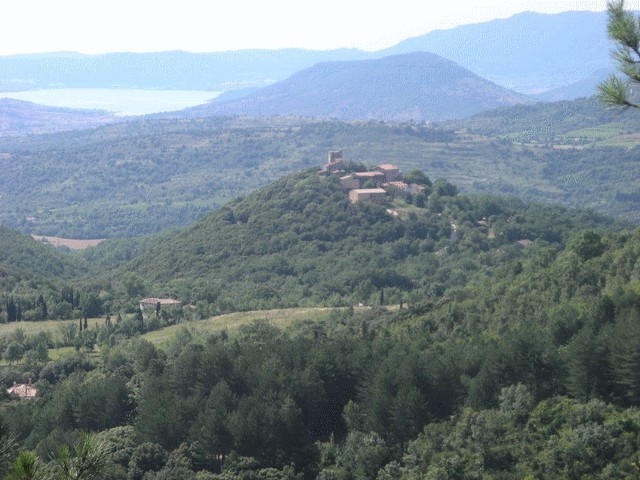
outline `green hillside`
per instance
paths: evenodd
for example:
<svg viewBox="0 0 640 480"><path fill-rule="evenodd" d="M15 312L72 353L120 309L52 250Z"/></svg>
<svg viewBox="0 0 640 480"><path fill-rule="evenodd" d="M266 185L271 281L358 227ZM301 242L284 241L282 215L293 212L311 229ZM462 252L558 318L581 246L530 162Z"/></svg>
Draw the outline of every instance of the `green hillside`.
<svg viewBox="0 0 640 480"><path fill-rule="evenodd" d="M480 113L465 119L447 123L446 126L457 130L466 129L478 134L525 143L536 143L564 145L599 145L624 144L624 139L619 137L626 135L628 141L630 135L637 132L637 124L640 119L640 114L633 110L624 110L605 107L593 97L574 100L511 106Z"/></svg>
<svg viewBox="0 0 640 480"><path fill-rule="evenodd" d="M0 263L15 269L25 271L32 275L64 279L69 279L79 274L79 263L75 262L67 256L61 254L53 248L31 238L0 225Z"/></svg>
<svg viewBox="0 0 640 480"><path fill-rule="evenodd" d="M0 340L5 361L3 386L30 380L39 393L35 401L1 398L0 472L4 475L20 451L30 451L40 472L58 472L63 464L54 454L60 445L85 446L69 449L69 463L98 469L106 478L192 478L209 480L288 479L540 478L572 478L571 471L583 479L634 478L640 434L638 363L640 295L640 232L593 213L497 197L462 195L452 183L411 172L405 175L422 180L430 195L387 197L387 204L350 203L336 177L321 178L315 168L293 174L228 204L181 232L168 235L135 258L84 282L105 289L98 297L113 315L80 329L63 328L55 346L75 349L71 355L50 359L51 338L13 329ZM346 306L324 312L292 311L289 315L267 311L208 319L203 324L189 321L222 311L311 304ZM183 300L181 310L126 314L126 304L145 295L166 295Z"/></svg>
<svg viewBox="0 0 640 480"><path fill-rule="evenodd" d="M325 121L282 117L173 120L139 120L89 130L48 135L0 139L0 160L4 175L0 176L0 218L5 225L25 233L73 238L107 238L136 236L188 225L240 195L244 195L298 170L321 165L330 149L343 148L347 159L371 165L393 162L403 170L420 169L433 178L446 178L464 193L507 194L528 201L558 203L577 208L589 207L607 214L640 221L637 194L640 190L637 154L639 140L631 122L624 116L598 109L592 102L577 101L500 110L450 125L399 124Z"/></svg>
<svg viewBox="0 0 640 480"><path fill-rule="evenodd" d="M71 286L74 279L82 277L88 270L86 263L78 258L74 258L61 252L30 237L0 226L0 322L20 320L38 320L70 318L74 307L79 311L81 310L81 288L75 292ZM82 292L82 305L86 304L87 296Z"/></svg>
<svg viewBox="0 0 640 480"><path fill-rule="evenodd" d="M289 307L409 304L426 295L442 296L450 289L495 273L497 259L522 255L520 242L559 249L579 229L615 230L629 224L589 212L542 204L527 204L515 198L460 194L456 186L443 179L428 180L425 192L407 195L391 191L382 205L365 202L351 203L336 176L320 177L316 167L287 176L244 197L240 197L188 227L153 236L124 240L110 240L82 252L65 253L8 230L3 238L4 295L31 312L25 319L63 319L134 313L142 297L172 297L196 309L180 308L178 317L197 318L227 312ZM0 319L16 318L5 308L0 307ZM363 164L348 163L350 169L367 169ZM46 312L37 310L36 304L45 305Z"/></svg>
<svg viewBox="0 0 640 480"><path fill-rule="evenodd" d="M505 107L447 123L318 120L281 116L142 119L73 132L0 138L0 478L10 480L617 480L640 479L640 139L637 113L604 110L590 98L575 101ZM534 13L454 30L475 48L483 37L488 51L470 55L499 78L504 72L490 68L497 58L526 84L530 70L558 73L551 54L554 38L578 39L597 63L603 37L584 42L600 15L559 15L568 27L563 30ZM84 56L67 53L68 67L94 82L128 59L155 83L205 60L225 60L225 55L172 54ZM40 242L25 233L107 239L81 252ZM393 84L377 74L378 62L364 62L343 81L367 89L365 78ZM406 59L395 58L384 66L411 89L418 90L423 73L408 76ZM404 90L384 87L375 108L390 116L387 99L407 115ZM431 109L450 92L461 101L461 88L451 77L435 75L445 85L427 103ZM450 33L436 32L397 46L444 45ZM521 48L517 58L504 40L504 33L521 39L533 34L535 48ZM342 113L361 107L351 101L358 92L348 88L335 93L344 101ZM173 58L176 62L163 75L149 67L154 58ZM17 57L5 63L18 71L39 57ZM557 81L576 75L576 64L567 61ZM274 70L291 53L265 56ZM468 102L493 97L484 84ZM452 63L438 60L438 67L451 73ZM224 77L201 75L201 81L215 82ZM252 107L271 108L264 98ZM65 73L51 70L47 81ZM221 76L253 72L220 71ZM431 55L409 55L418 62ZM324 64L324 75L337 74Z"/></svg>
<svg viewBox="0 0 640 480"><path fill-rule="evenodd" d="M310 169L284 178L212 213L191 227L159 244L124 266L120 273L133 272L151 289L168 293L189 303L208 302L213 306L212 312L299 306L369 304L396 303L429 294L441 295L448 289L484 275L491 275L497 258L519 254L517 241L524 240L559 249L577 228L614 228L615 222L587 212L574 212L558 207L527 205L514 199L456 195L457 187L441 179L434 182L432 195L418 194L406 198L389 196L384 206L364 202L350 203L347 192L341 188L337 177L321 178L317 169Z"/></svg>

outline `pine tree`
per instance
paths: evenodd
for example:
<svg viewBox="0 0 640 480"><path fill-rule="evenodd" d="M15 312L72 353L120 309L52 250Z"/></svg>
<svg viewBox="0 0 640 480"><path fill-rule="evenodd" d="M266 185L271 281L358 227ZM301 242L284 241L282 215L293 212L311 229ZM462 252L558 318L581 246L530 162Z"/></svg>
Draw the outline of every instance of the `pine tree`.
<svg viewBox="0 0 640 480"><path fill-rule="evenodd" d="M97 439L93 434L85 434L72 449L67 446L62 446L58 454L58 458L53 463L51 470L51 478L66 480L96 480L105 478L104 475L109 453L106 443Z"/></svg>
<svg viewBox="0 0 640 480"><path fill-rule="evenodd" d="M15 302L13 298L9 298L6 302L7 320L8 323L17 321L17 310Z"/></svg>
<svg viewBox="0 0 640 480"><path fill-rule="evenodd" d="M612 75L598 86L598 100L607 105L636 108L640 108L640 104L630 96L630 85L640 85L640 19L630 12L624 10L624 0L612 0L607 3L608 15L607 32L610 39L614 42L616 49L613 54L618 70L624 77Z"/></svg>
<svg viewBox="0 0 640 480"><path fill-rule="evenodd" d="M7 478L9 480L36 480L43 477L40 475L41 471L40 462L35 453L28 451L22 451L12 463Z"/></svg>

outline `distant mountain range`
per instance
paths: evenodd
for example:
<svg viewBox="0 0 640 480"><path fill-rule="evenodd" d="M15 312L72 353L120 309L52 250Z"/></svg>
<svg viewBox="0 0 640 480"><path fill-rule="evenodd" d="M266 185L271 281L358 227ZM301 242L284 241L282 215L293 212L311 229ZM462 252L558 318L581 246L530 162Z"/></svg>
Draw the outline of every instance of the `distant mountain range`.
<svg viewBox="0 0 640 480"><path fill-rule="evenodd" d="M327 118L346 120L437 121L466 117L482 111L505 106L533 102L531 98L499 86L440 56L424 52L416 52L408 54L388 56L380 59L321 63L296 73L286 80L263 88L237 99L214 101L206 105L191 108L171 115L195 117L226 115L267 116L282 115Z"/></svg>
<svg viewBox="0 0 640 480"><path fill-rule="evenodd" d="M224 91L250 87L263 86L285 78L297 71L322 61L367 58L369 54L356 50L315 51L296 49L251 50L205 53L192 53L177 51L154 53L115 53L96 55L87 55L67 52L31 55L21 55L0 57L0 91L16 91L49 88L125 88L203 90Z"/></svg>
<svg viewBox="0 0 640 480"><path fill-rule="evenodd" d="M565 86L551 89L532 96L541 101L550 102L575 99L593 96L597 89L597 85L606 79L607 77L616 71L612 68L606 68L595 71L587 77L583 79Z"/></svg>
<svg viewBox="0 0 640 480"><path fill-rule="evenodd" d="M0 90L6 91L45 88L86 87L209 90L226 91L249 87L263 86L284 80L295 73L321 62L349 61L379 58L418 51L434 53L455 62L479 75L504 87L529 94L565 87L589 77L598 70L611 68L610 43L606 36L606 12L569 12L557 14L522 13L508 18L432 32L402 42L391 48L376 52L367 52L351 49L316 51L297 49L267 50L248 50L207 53L165 52L161 53L118 53L99 55L83 55L75 53L59 53L0 57ZM575 98L576 93L569 91L566 98Z"/></svg>
<svg viewBox="0 0 640 480"><path fill-rule="evenodd" d="M399 44L380 53L387 55L419 51L429 51L447 58L500 85L520 92L532 94L569 85L589 77L595 72L612 66L610 55L612 44L607 38L606 27L607 17L606 12L568 12L556 14L544 14L525 12L506 19L499 19L487 22L460 26L450 29L431 32L425 35L403 41Z"/></svg>

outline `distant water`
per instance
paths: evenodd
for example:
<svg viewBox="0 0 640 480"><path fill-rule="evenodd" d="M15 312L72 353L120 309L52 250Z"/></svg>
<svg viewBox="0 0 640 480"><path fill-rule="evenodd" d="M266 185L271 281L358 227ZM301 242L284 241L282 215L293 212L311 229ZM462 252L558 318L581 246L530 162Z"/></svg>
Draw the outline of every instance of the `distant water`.
<svg viewBox="0 0 640 480"><path fill-rule="evenodd" d="M9 98L31 102L42 105L59 107L106 110L120 116L132 116L181 110L185 108L201 105L218 96L222 92L216 91L164 90L121 89L99 88L64 88L62 89L49 89L15 92L0 92L0 98Z"/></svg>

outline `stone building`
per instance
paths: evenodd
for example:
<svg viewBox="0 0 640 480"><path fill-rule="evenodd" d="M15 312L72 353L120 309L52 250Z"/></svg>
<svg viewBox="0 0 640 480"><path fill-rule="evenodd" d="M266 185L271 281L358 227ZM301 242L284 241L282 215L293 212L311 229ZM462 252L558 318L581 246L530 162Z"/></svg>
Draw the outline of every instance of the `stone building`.
<svg viewBox="0 0 640 480"><path fill-rule="evenodd" d="M383 183L393 182L401 178L401 174L400 169L396 166L392 164L383 164L375 167L374 166L374 170L381 172L384 176Z"/></svg>
<svg viewBox="0 0 640 480"><path fill-rule="evenodd" d="M369 189L354 189L349 192L349 200L353 203L360 201L367 201L377 203L383 203L386 198L386 191L381 188L373 188Z"/></svg>

